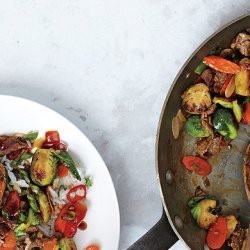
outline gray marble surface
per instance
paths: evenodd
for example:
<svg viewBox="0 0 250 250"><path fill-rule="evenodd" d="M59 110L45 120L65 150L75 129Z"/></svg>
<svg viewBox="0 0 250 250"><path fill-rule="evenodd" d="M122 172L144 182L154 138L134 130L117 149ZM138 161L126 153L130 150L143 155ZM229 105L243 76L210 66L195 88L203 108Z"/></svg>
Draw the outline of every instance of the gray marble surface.
<svg viewBox="0 0 250 250"><path fill-rule="evenodd" d="M41 103L57 111L76 124L93 143L101 154L109 169L117 192L121 215L121 228L120 249L125 249L151 228L160 217L162 209L156 180L154 158L156 130L162 105L171 83L181 66L197 46L217 29L231 20L250 11L250 1L216 0L204 1L130 0L25 0L13 1L1 1L0 16L0 93L21 96Z"/></svg>

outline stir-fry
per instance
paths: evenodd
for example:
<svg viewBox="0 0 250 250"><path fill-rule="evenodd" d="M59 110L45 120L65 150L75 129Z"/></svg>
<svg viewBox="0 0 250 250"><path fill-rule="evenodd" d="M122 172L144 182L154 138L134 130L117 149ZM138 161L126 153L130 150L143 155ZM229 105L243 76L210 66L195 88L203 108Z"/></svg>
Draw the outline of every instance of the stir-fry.
<svg viewBox="0 0 250 250"><path fill-rule="evenodd" d="M196 138L196 143L195 147L196 155L189 155L183 156L182 161L183 165L190 171L205 177L211 173L212 167L208 161L210 157L218 153L224 148L230 145L231 141L237 138L239 125L250 126L250 28L237 36L231 44L231 48L223 49L219 49L212 54L205 57L195 70L198 76L195 82L182 95L182 107L172 121L172 129L174 138L178 139L182 126L190 136ZM198 187L195 192L195 196L190 199L188 203L192 216L197 221L198 226L207 230L207 244L210 249L220 249L227 242L230 247L235 250L243 250L250 249L250 230L241 227L238 219L233 215L227 215L223 214L217 198L210 195ZM250 143L244 156L243 176L247 195L250 203Z"/></svg>
<svg viewBox="0 0 250 250"><path fill-rule="evenodd" d="M92 184L90 178L81 178L81 177L71 156L67 149L66 144L61 141L58 131L47 131L44 138L37 139L39 132L31 132L27 134L20 134L4 135L0 136L0 201L1 205L0 220L0 249L12 250L17 249L72 250L77 249L73 238L78 229L85 230L87 225L84 219L87 212L86 197L89 188Z"/></svg>

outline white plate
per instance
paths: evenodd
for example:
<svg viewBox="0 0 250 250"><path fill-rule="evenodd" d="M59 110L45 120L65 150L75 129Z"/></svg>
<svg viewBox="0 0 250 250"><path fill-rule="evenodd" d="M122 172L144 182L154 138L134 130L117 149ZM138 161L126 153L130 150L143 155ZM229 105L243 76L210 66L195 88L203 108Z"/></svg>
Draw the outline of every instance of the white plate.
<svg viewBox="0 0 250 250"><path fill-rule="evenodd" d="M67 143L75 161L80 170L80 173L93 177L93 186L90 190L87 196L88 202L88 212L85 220L88 225L87 231L78 231L75 237L77 245L77 249L81 250L89 244L93 243L97 243L101 246L101 250L117 250L118 248L120 229L120 220L118 203L114 187L110 175L104 162L95 148L82 132L73 124L61 115L42 105L22 98L10 96L0 95L1 118L0 125L0 134L16 132L22 132L26 133L32 130L39 130L39 135L42 136L46 130L58 130L63 141Z"/></svg>

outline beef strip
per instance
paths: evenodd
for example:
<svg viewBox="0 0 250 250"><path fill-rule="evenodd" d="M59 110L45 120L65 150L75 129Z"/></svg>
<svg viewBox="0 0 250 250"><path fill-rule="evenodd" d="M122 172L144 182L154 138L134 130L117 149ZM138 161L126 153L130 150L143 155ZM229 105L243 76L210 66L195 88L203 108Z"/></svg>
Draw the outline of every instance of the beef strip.
<svg viewBox="0 0 250 250"><path fill-rule="evenodd" d="M206 69L201 75L201 77L204 81L207 86L209 87L210 91L216 93L220 93L221 90L227 78L228 74L214 70L210 69Z"/></svg>
<svg viewBox="0 0 250 250"><path fill-rule="evenodd" d="M226 141L221 135L218 135L214 137L203 138L197 141L196 146L196 150L199 155L204 158L207 158L218 153L219 152L224 148L229 145L230 141Z"/></svg>
<svg viewBox="0 0 250 250"><path fill-rule="evenodd" d="M214 74L215 74L213 70L211 69L206 69L201 75L201 77L204 81L206 85L210 88L213 84L213 82Z"/></svg>
<svg viewBox="0 0 250 250"><path fill-rule="evenodd" d="M213 92L216 93L220 93L221 90L227 78L228 74L222 72L216 71L216 73L215 73L213 81L214 81L213 88Z"/></svg>
<svg viewBox="0 0 250 250"><path fill-rule="evenodd" d="M239 50L242 55L246 56L250 56L250 35L245 33L239 33L235 40L232 42L231 47L232 49L236 49Z"/></svg>
<svg viewBox="0 0 250 250"><path fill-rule="evenodd" d="M235 51L232 49L225 49L221 51L219 56L224 58L227 59L231 60L235 55Z"/></svg>
<svg viewBox="0 0 250 250"><path fill-rule="evenodd" d="M20 149L23 149L28 147L27 143L25 139L21 137L11 136L0 136L0 156L9 154Z"/></svg>
<svg viewBox="0 0 250 250"><path fill-rule="evenodd" d="M241 228L238 225L237 227L233 233L231 235L228 241L228 246L229 246L234 250L241 250L243 243L243 242L245 238L245 230Z"/></svg>

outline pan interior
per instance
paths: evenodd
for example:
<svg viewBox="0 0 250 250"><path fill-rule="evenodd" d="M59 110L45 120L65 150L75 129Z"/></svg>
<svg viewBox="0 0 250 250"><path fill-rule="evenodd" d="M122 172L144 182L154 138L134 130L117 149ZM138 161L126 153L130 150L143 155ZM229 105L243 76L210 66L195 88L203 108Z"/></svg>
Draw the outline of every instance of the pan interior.
<svg viewBox="0 0 250 250"><path fill-rule="evenodd" d="M166 100L160 122L158 137L157 159L158 169L158 174L164 206L167 214L179 237L183 239L191 249L203 250L206 235L205 230L199 228L191 216L190 211L186 203L192 197L197 186L201 186L206 191L210 194L218 197L224 214L234 214L240 221L242 226L248 227L250 219L250 209L245 192L242 173L243 163L243 156L247 145L250 141L250 127L246 125L240 125L239 132L237 138L232 142L232 146L223 150L218 154L210 158L209 161L213 167L213 170L209 177L210 186L205 187L201 176L188 173L181 163L181 160L184 155L195 155L194 148L195 140L183 130L177 140L173 139L171 126L172 120L181 106L181 95L188 86L192 85L197 76L193 71L204 56L219 47L225 48L229 47L232 40L238 33L249 27L250 20L250 16L248 15L223 29L207 41L191 58L184 66L184 67L173 84L172 90Z"/></svg>

